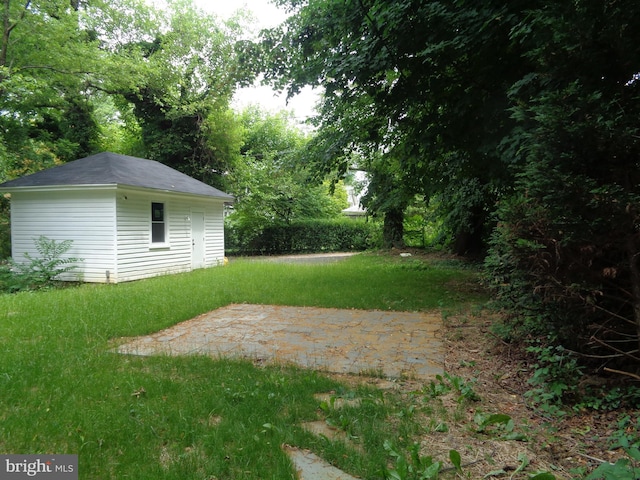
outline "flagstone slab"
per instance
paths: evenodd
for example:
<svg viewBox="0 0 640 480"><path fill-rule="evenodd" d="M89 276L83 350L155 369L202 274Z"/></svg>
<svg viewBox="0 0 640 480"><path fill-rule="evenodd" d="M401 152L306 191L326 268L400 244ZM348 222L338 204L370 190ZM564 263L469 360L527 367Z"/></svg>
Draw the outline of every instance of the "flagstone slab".
<svg viewBox="0 0 640 480"><path fill-rule="evenodd" d="M321 458L316 455L311 451L289 446L284 446L283 448L291 460L296 470L297 480L357 480L356 478L331 465Z"/></svg>
<svg viewBox="0 0 640 480"><path fill-rule="evenodd" d="M334 373L379 374L392 378L428 379L444 371L444 349L441 336L443 326L440 313L406 312L240 304L232 304L147 336L126 339L116 348L119 353L137 355L154 355L158 354L179 355L199 354L217 357L240 357L268 363L295 363L305 367Z"/></svg>

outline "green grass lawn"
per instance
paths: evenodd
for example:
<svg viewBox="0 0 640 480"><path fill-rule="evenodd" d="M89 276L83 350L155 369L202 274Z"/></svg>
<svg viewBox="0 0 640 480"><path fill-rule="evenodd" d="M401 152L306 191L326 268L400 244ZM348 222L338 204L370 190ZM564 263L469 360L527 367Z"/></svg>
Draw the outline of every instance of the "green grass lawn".
<svg viewBox="0 0 640 480"><path fill-rule="evenodd" d="M150 333L230 303L256 303L351 308L404 310L461 309L486 300L477 288L474 271L459 265L375 255L360 255L338 263L323 265L299 265L236 261L227 266L117 285L85 285L71 288L0 296L0 453L78 453L81 479L293 479L292 467L280 447L284 443L309 448L353 474L366 478L381 478L381 468L389 459L383 441L408 442L412 431L421 427L408 420L385 422L400 404L377 401L381 393L361 386L357 396L368 399L344 423L363 448L356 451L345 444L315 437L299 427L299 423L318 419L320 408L316 393L331 391L346 395L354 394L345 386L318 373L288 366L254 367L250 362L200 357L138 357L117 355L110 351L112 338Z"/></svg>

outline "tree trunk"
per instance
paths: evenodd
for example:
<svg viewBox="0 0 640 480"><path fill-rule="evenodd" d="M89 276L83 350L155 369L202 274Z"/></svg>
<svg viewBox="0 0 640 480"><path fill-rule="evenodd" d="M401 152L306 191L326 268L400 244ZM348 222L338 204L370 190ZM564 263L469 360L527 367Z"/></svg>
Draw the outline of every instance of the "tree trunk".
<svg viewBox="0 0 640 480"><path fill-rule="evenodd" d="M475 257L484 254L486 248L484 235L485 229L485 215L481 213L473 212L469 227L460 230L455 234L453 246L453 252L457 255Z"/></svg>
<svg viewBox="0 0 640 480"><path fill-rule="evenodd" d="M5 0L3 7L3 16L2 29L3 27L2 38L0 48L0 66L5 66L6 64L7 54L10 34L12 28L10 24L10 20L9 16L10 12L10 4L9 0Z"/></svg>
<svg viewBox="0 0 640 480"><path fill-rule="evenodd" d="M2 39L2 43L0 46L0 66L6 66L10 36L13 29L18 25L19 21L23 20L30 5L31 0L26 1L18 21L11 23L10 14L10 0L4 0L4 6L2 28L3 28ZM4 80L1 76L0 80Z"/></svg>
<svg viewBox="0 0 640 480"><path fill-rule="evenodd" d="M385 212L383 228L383 240L385 248L404 248L403 232L404 209L400 208L393 208L386 212Z"/></svg>

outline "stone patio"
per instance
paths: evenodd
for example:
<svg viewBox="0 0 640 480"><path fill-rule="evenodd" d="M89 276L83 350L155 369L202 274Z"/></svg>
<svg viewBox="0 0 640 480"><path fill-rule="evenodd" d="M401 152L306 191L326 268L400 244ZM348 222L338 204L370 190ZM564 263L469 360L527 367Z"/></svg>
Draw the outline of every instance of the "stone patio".
<svg viewBox="0 0 640 480"><path fill-rule="evenodd" d="M303 367L336 373L368 374L381 375L392 378L406 377L423 380L443 372L444 354L441 338L442 320L439 313L425 313L352 310L264 305L234 304L202 315L151 335L125 340L116 350L122 354L145 355L165 354L172 355L208 355L216 357L236 357L249 358L260 363L295 363Z"/></svg>

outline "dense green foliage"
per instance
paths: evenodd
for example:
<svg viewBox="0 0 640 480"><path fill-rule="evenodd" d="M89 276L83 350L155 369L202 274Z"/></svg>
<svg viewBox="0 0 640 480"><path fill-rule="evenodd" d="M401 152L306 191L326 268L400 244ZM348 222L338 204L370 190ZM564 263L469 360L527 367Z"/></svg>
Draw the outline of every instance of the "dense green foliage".
<svg viewBox="0 0 640 480"><path fill-rule="evenodd" d="M258 230L229 222L225 226L225 250L230 254L268 255L279 254L354 251L361 251L379 247L379 226L377 222L344 219L315 219L311 218L287 223L273 223Z"/></svg>
<svg viewBox="0 0 640 480"><path fill-rule="evenodd" d="M250 78L238 64L235 46L240 30L239 23L225 24L198 9L189 0L170 2L166 12L160 12L141 0L119 0L114 2L24 1L7 0L2 10L3 33L0 51L0 99L5 113L1 116L5 174L12 177L48 166L45 160L66 162L88 155L109 146L118 146L131 150L118 153L136 153L185 169L196 176L210 180L207 174L230 162L228 150L238 149L237 140L219 137L233 131L226 112L236 86ZM135 142L123 142L118 138L133 130L141 137Z"/></svg>
<svg viewBox="0 0 640 480"><path fill-rule="evenodd" d="M497 194L509 178L496 147L513 124L506 111L509 105L506 91L526 70L518 55L520 49L508 39L510 30L519 20L510 11L519 9L519 2L483 2L481 6L472 2L434 2L381 0L365 2L354 0L343 2L281 0L279 4L292 6L295 13L284 26L269 33L264 40L265 48L271 53L270 78L293 93L303 85L322 85L325 89L324 103L318 119L319 131L315 141L319 168L341 174L355 161L372 175L371 210L390 217L387 238L390 244L401 238L402 213L415 193L420 193L440 207L458 252L480 251L489 228L488 218Z"/></svg>
<svg viewBox="0 0 640 480"><path fill-rule="evenodd" d="M331 219L335 220L342 217L341 211L348 206L345 189L341 184L335 185L332 192L330 185L311 175L306 165L308 137L293 125L290 116L284 113L272 115L252 106L239 115L244 132L244 143L240 151L243 158L228 178L229 190L235 197L236 202L232 213L226 218L225 246L233 253L253 254L352 249L345 246L345 239L338 240L338 231L346 231L340 222L326 223ZM366 242L354 237L347 245L358 244L357 250L366 248ZM313 230L326 230L321 235L328 235L322 240L314 237ZM353 233L361 237L361 231L356 229Z"/></svg>
<svg viewBox="0 0 640 480"><path fill-rule="evenodd" d="M237 85L247 79L238 62L234 46L239 33L237 29L221 23L214 17L195 8L188 2L169 3L168 22L157 27L153 41L140 41L125 45L123 50L138 52L145 61L148 72L142 83L129 90L121 90L122 97L133 105L133 116L140 127L142 156L157 160L214 186L224 189L223 174L234 168L239 159L239 149L242 142L241 130L228 106Z"/></svg>
<svg viewBox="0 0 640 480"><path fill-rule="evenodd" d="M73 160L99 151L107 141L104 137L107 130L100 120L118 124L120 117L117 110L102 116L98 111L114 103L104 93L132 91L142 85L152 73L139 51L122 49L126 43L147 38L160 28L159 16L144 3L138 0L79 2L58 0L21 2L14 0L6 0L1 11L3 33L0 48L0 102L2 106L0 144L3 162L0 179L11 178L45 168L55 163Z"/></svg>
<svg viewBox="0 0 640 480"><path fill-rule="evenodd" d="M269 225L280 223L287 223L306 218L334 218L340 215L342 209L347 207L346 192L340 187L331 192L329 186L312 177L305 165L308 137L294 126L289 115L283 112L274 116L252 106L241 113L240 119L244 132L244 142L240 152L243 156L242 161L228 176L229 191L235 196L237 204L231 217L234 223L241 229L253 229L257 231Z"/></svg>
<svg viewBox="0 0 640 480"><path fill-rule="evenodd" d="M639 191L640 126L637 121L640 112L639 49L640 34L631 26L640 21L640 6L634 2L595 4L591 2L574 2L569 4L559 3L530 11L528 22L512 32L513 40L526 47L526 58L531 64L530 73L508 91L513 106L511 113L518 126L504 141L516 180L511 192L502 198L497 214L499 224L494 233L488 267L502 305L516 309L519 321L525 321L529 329L550 334L550 340L587 355L592 365L599 370L617 370L637 374L640 367L640 266Z"/></svg>
<svg viewBox="0 0 640 480"><path fill-rule="evenodd" d="M98 130L92 115L92 106L83 90L87 81L100 75L97 41L89 22L85 22L79 8L68 2L28 2L6 1L2 8L2 38L0 46L0 101L2 106L0 148L4 160L0 178L15 171L19 174L42 168L40 164L49 165L57 158L77 158L92 151L97 146Z"/></svg>

